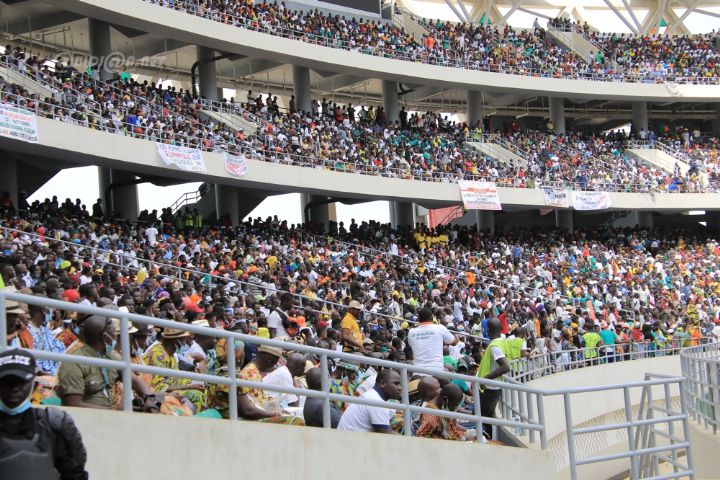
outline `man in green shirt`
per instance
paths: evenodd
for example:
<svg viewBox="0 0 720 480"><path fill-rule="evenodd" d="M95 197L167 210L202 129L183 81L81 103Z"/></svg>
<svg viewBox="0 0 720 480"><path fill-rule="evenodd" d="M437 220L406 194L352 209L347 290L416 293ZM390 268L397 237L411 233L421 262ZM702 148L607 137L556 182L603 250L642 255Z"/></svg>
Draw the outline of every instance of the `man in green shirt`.
<svg viewBox="0 0 720 480"><path fill-rule="evenodd" d="M110 409L113 405L112 388L119 379L121 373L117 370L79 364L68 362L63 362L58 369L56 390L64 405L91 408ZM91 316L83 322L81 330L83 340L72 353L73 355L121 361L122 358L115 348L117 342L115 328L110 318L98 316ZM152 390L136 375L132 375L132 387L139 397L144 399L144 408L148 411L157 411L157 401Z"/></svg>
<svg viewBox="0 0 720 480"><path fill-rule="evenodd" d="M598 364L599 354L598 356L599 347L603 345L602 340L598 332L598 325L591 323L586 324L587 330L583 337L585 344L585 358L590 361L589 364Z"/></svg>

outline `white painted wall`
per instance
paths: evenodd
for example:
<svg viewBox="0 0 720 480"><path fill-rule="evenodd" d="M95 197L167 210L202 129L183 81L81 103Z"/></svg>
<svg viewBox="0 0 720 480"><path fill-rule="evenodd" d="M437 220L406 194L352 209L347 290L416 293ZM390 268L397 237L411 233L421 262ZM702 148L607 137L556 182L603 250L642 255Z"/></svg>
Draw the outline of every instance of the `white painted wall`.
<svg viewBox="0 0 720 480"><path fill-rule="evenodd" d="M480 472L488 478L525 478L532 473L535 478L552 479L554 471L550 452L535 450L370 433L347 432L308 427L263 424L258 422L175 417L75 408L68 408L80 430L88 453L87 469L91 477L106 480L142 479L239 478L276 479L332 480L343 478L355 480L400 479L416 480L429 478L431 472L444 478L465 478L469 472Z"/></svg>

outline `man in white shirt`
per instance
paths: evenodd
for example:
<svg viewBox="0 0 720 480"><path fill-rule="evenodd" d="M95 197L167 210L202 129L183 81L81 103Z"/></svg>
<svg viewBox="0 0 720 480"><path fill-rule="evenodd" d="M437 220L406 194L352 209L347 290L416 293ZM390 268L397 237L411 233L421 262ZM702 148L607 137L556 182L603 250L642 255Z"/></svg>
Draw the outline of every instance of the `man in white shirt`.
<svg viewBox="0 0 720 480"><path fill-rule="evenodd" d="M304 355L296 352L288 355L286 365L281 367L266 375L263 379L264 384L280 386L292 388L294 385L294 378L304 376L306 365L306 359ZM284 406L297 406L300 404L299 399L296 395L269 390L264 390L268 398L278 398Z"/></svg>
<svg viewBox="0 0 720 480"><path fill-rule="evenodd" d="M338 430L384 433L389 434L395 433L390 427L390 421L395 413L394 409L362 405L352 403L343 414L338 425ZM379 401L386 401L390 399L399 399L401 395L401 380L398 372L390 369L384 369L378 373L375 386L364 394L361 398Z"/></svg>
<svg viewBox="0 0 720 480"><path fill-rule="evenodd" d="M158 232L157 227L156 229L154 225L149 226L145 231L145 235L147 238L148 242L151 246L155 246L157 243L157 238Z"/></svg>
<svg viewBox="0 0 720 480"><path fill-rule="evenodd" d="M443 345L450 345L452 346L457 344L458 340L445 326L432 323L432 311L428 308L422 308L418 315L419 325L408 332L408 342L413 351L414 365L420 367L440 371L444 371L443 354Z"/></svg>
<svg viewBox="0 0 720 480"><path fill-rule="evenodd" d="M271 338L287 336L285 328L289 321L288 311L293 308L293 296L289 293L285 293L281 296L280 305L277 309L272 311L268 317L268 327Z"/></svg>

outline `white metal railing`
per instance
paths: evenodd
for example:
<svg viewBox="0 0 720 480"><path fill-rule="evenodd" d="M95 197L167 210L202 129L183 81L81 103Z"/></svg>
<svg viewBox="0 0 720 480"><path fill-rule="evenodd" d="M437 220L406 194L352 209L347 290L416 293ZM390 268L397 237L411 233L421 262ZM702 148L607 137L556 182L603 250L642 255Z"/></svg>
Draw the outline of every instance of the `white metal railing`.
<svg viewBox="0 0 720 480"><path fill-rule="evenodd" d="M639 75L635 74L619 73L610 74L578 70L566 75L558 69L540 69L514 66L507 64L491 64L485 60L474 60L469 52L463 53L455 52L449 49L435 49L432 53L400 50L394 46L384 47L367 44L358 44L354 41L348 41L335 37L320 36L304 32L299 28L290 28L264 22L262 18L256 19L235 16L230 13L200 7L198 0L175 0L171 2L164 0L142 0L206 19L243 28L253 31L314 44L336 49L342 49L380 57L479 71L527 76L577 80L604 81L657 84L666 81L682 84L715 85L720 83L720 77L686 76L668 74L664 75L653 71Z"/></svg>
<svg viewBox="0 0 720 480"><path fill-rule="evenodd" d="M631 390L641 388L645 390L660 386L668 393L670 388L682 388L685 380L681 377L664 377L656 375L643 381L590 387L578 387L549 390L535 388L510 379L498 381L429 369L367 357L210 328L78 304L64 302L53 299L0 290L0 350L6 349L8 328L5 301L9 300L66 311L118 319L120 324L119 345L122 361L113 361L104 356L90 357L36 350L30 350L38 359L74 363L96 367L120 370L123 384L122 410L129 414L132 410L132 375L137 372L176 378L184 378L207 384L229 385L229 418L238 419L238 386L323 399L323 426L330 428L330 401L337 401L392 409L403 413L404 435L409 436L413 414L429 414L458 420L474 426L479 436L484 424L532 432L539 435L541 449L548 449L545 402L548 397L562 396L567 437L567 455L572 480L578 479L577 468L582 465L620 459L629 459L633 470L643 456L671 452L678 458L677 452L685 450L687 463L682 471L685 476L694 477L684 401L679 411L660 412L658 418L633 418ZM195 334L226 339L228 376L224 377L149 366L132 362L130 354L130 321L134 324L179 329ZM316 356L321 370L321 387L319 391L302 388L276 386L237 378L238 367L233 346L235 341L277 347L285 351L293 351ZM330 392L329 358L396 370L401 376L401 396L399 403L372 400ZM466 382L472 394L471 414L422 407L410 403L409 381L411 374L430 375L445 379ZM624 422L587 428L576 428L572 415L571 400L572 396L603 391L621 392L627 417ZM579 458L575 453L575 436L609 431L628 431L628 450L619 453ZM502 408L497 417L489 412L481 412L481 390L486 387L500 388L505 392L517 392L516 396L524 400L526 408L522 417L507 418ZM668 445L657 446L652 438L646 442L633 442L635 429L650 425L670 425L674 422L683 422L684 438L671 439ZM653 478L677 478L672 476L659 476Z"/></svg>
<svg viewBox="0 0 720 480"><path fill-rule="evenodd" d="M683 391L685 396L689 415L706 428L717 434L720 423L720 341L696 346L683 350L680 355L681 359L683 376L687 379L686 387Z"/></svg>

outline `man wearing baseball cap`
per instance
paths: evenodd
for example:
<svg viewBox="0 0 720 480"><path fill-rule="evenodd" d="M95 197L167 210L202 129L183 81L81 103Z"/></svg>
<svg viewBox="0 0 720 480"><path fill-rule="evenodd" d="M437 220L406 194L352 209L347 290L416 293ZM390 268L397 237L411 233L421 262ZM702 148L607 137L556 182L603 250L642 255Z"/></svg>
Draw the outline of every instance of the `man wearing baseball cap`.
<svg viewBox="0 0 720 480"><path fill-rule="evenodd" d="M64 480L88 480L88 474L85 470L86 453L81 436L72 419L66 412L53 408L33 408L30 399L34 388L36 364L35 358L28 352L20 349L11 349L0 353L0 471L3 477L18 480L53 479L60 478Z"/></svg>

